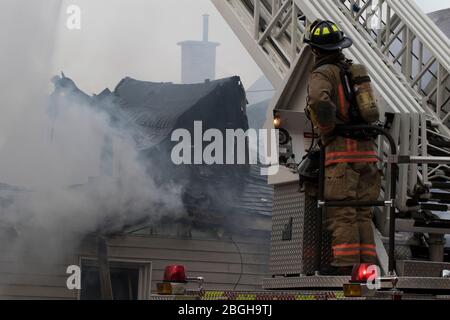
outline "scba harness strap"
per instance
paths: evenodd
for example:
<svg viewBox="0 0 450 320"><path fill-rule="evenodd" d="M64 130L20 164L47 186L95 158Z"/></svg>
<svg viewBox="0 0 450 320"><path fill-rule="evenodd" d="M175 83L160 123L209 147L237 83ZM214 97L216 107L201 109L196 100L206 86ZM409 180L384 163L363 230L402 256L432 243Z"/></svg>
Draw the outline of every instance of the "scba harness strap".
<svg viewBox="0 0 450 320"><path fill-rule="evenodd" d="M351 125L337 125L335 129L335 133L336 135L344 138L349 139L360 141L371 141L376 139L380 136L379 132L375 130L365 129L361 129L355 130L351 128Z"/></svg>

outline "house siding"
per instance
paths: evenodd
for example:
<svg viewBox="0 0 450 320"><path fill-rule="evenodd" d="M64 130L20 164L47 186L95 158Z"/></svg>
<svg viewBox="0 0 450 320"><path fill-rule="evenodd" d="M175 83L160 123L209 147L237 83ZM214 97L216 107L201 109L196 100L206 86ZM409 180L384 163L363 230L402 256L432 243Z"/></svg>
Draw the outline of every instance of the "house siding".
<svg viewBox="0 0 450 320"><path fill-rule="evenodd" d="M121 236L108 240L108 253L110 259L132 260L152 263L152 290L156 289L156 283L162 280L165 266L175 264L181 264L185 266L190 277L196 277L201 276L205 278L204 288L208 290L262 290L262 279L267 275L269 255L269 238L234 237L234 242L230 240L209 240L140 236ZM84 241L73 253L68 253L59 263L52 263L34 254L29 255L13 253L4 248L0 252L0 299L78 299L78 292L68 290L66 286L66 268L70 265L78 265L81 258L96 258L95 238L91 238ZM194 284L190 287L195 288Z"/></svg>

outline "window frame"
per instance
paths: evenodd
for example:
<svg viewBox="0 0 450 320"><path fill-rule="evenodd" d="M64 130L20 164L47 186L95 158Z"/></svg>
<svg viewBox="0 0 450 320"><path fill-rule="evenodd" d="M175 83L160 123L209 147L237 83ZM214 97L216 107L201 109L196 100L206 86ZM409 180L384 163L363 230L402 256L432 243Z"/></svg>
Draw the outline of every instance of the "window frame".
<svg viewBox="0 0 450 320"><path fill-rule="evenodd" d="M112 267L116 267L135 268L139 270L138 289L138 294L137 301L143 301L150 300L152 292L152 262L147 260L128 259L122 258L107 258L111 268ZM79 264L82 275L83 271L83 266L87 261L90 265L98 267L98 259L93 257L83 257L83 256L79 258ZM78 290L77 296L77 300L81 300L81 290Z"/></svg>

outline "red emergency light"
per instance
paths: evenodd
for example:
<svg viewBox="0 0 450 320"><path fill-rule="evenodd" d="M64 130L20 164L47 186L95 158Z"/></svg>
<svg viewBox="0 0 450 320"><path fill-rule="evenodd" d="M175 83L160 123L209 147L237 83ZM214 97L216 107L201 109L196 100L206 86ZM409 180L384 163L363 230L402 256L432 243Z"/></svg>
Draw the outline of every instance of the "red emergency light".
<svg viewBox="0 0 450 320"><path fill-rule="evenodd" d="M164 278L164 282L182 283L186 283L187 281L185 267L181 265L175 265L171 266L167 266L165 269Z"/></svg>
<svg viewBox="0 0 450 320"><path fill-rule="evenodd" d="M352 273L352 277L351 282L358 283L367 283L370 277L374 277L372 276L378 277L378 275L376 269L370 270L368 269L373 266L370 264L359 264L354 266Z"/></svg>

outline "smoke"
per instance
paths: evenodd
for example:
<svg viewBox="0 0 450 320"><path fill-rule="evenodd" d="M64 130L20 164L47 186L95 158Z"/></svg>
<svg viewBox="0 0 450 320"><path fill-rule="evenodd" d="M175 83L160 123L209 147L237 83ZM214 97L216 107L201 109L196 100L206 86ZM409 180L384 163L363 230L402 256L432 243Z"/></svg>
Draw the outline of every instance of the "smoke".
<svg viewBox="0 0 450 320"><path fill-rule="evenodd" d="M22 191L7 192L8 201L0 201L0 227L14 230L16 243L7 243L9 251L28 252L35 256L59 258L70 250L66 245L70 243L75 247L86 234L93 232L116 232L133 222L157 219L164 213L182 214L181 187L157 185L147 169L152 163L140 164L133 140L121 126L112 126L108 115L94 109L86 102L79 99L75 92L67 91L65 96L53 101L53 109L49 110L49 100L52 60L61 10L59 0L34 1L18 0L6 0L0 4L0 40L3 45L0 55L0 183L18 186ZM152 168L158 172L162 168ZM111 169L106 173L105 166Z"/></svg>

